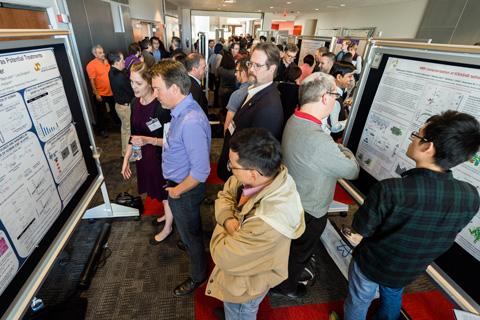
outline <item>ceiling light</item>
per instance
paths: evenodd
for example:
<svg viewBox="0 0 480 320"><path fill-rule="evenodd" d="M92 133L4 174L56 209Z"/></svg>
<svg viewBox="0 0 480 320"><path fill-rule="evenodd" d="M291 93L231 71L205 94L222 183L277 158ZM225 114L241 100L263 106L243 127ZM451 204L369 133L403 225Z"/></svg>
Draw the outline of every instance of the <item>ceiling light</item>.
<svg viewBox="0 0 480 320"><path fill-rule="evenodd" d="M275 7L271 6L270 5L270 9L273 9Z"/></svg>
<svg viewBox="0 0 480 320"><path fill-rule="evenodd" d="M226 3L230 3L231 4L236 3L236 0L225 0L222 2Z"/></svg>
<svg viewBox="0 0 480 320"><path fill-rule="evenodd" d="M340 4L341 7L345 7L347 5L345 4Z"/></svg>
<svg viewBox="0 0 480 320"><path fill-rule="evenodd" d="M319 11L319 9L317 8L315 8L315 11Z"/></svg>
<svg viewBox="0 0 480 320"><path fill-rule="evenodd" d="M287 2L285 3L289 5L293 3L289 1L287 1Z"/></svg>

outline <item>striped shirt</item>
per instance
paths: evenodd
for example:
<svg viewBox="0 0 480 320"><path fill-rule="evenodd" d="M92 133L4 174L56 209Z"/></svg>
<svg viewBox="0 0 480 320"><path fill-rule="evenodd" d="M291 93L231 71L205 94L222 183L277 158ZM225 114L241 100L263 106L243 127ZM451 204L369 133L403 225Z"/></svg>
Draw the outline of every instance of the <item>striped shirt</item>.
<svg viewBox="0 0 480 320"><path fill-rule="evenodd" d="M354 258L363 273L371 280L385 286L396 288L404 287L422 273L430 263L450 248L454 241L457 234L468 224L479 209L480 201L478 192L475 187L466 182L454 179L451 171L441 173L421 168L416 168L403 173L401 178L383 180L372 187L364 203L355 214L352 227L364 237L362 241L354 251Z"/></svg>

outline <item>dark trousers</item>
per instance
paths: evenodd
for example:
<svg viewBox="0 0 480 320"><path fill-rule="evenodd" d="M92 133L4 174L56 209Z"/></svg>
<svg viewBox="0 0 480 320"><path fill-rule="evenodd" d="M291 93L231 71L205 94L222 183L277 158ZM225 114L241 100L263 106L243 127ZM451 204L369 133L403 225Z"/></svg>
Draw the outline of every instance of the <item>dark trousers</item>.
<svg viewBox="0 0 480 320"><path fill-rule="evenodd" d="M313 253L315 249L320 243L320 238L326 226L327 220L327 214L320 218L316 218L306 212L305 213L305 222L306 226L305 231L299 239L292 240L290 249L288 271L289 277L275 288L280 289L278 290L285 292L295 292L299 277Z"/></svg>
<svg viewBox="0 0 480 320"><path fill-rule="evenodd" d="M105 116L107 112L107 103L110 110L110 115L115 123L119 124L120 120L117 115L115 109L115 101L113 96L101 96L102 101L98 101L94 95L93 99L95 110L96 128L99 134L100 133L105 131Z"/></svg>
<svg viewBox="0 0 480 320"><path fill-rule="evenodd" d="M191 190L183 194L178 199L168 198L168 200L174 219L178 231L181 239L185 246L190 259L190 270L192 279L197 282L205 280L207 273L207 263L204 248L202 225L200 215L200 206L205 194L205 183L201 183Z"/></svg>

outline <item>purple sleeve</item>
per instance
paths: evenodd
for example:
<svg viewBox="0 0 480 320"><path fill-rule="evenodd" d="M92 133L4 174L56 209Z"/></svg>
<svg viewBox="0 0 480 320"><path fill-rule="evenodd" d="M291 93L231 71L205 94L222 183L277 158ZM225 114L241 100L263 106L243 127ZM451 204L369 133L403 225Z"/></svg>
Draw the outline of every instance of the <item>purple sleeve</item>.
<svg viewBox="0 0 480 320"><path fill-rule="evenodd" d="M190 166L190 175L196 180L202 182L206 181L210 173L210 160L209 156L210 150L210 145L209 136L206 130L207 128L198 121L193 121L186 124L186 126L182 133L183 142L187 153Z"/></svg>

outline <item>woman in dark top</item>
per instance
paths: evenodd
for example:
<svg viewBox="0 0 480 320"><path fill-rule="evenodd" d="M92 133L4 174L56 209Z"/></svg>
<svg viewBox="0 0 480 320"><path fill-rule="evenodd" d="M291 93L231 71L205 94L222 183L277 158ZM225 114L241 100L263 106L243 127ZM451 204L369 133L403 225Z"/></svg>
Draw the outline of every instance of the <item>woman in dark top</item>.
<svg viewBox="0 0 480 320"><path fill-rule="evenodd" d="M165 182L162 171L162 149L160 145L160 141L163 137L163 133L164 125L169 122L171 118L169 110L163 109L154 94L151 85L151 75L146 66L146 63L135 63L131 68L131 84L135 97L132 102L131 119L131 137L124 159L121 173L126 180L133 176L130 167L129 160L132 154L132 145L141 147L142 158L136 162L138 189L139 194L147 193L147 199L145 209L148 210L147 203L157 201L163 203L165 215L154 222L158 224L164 220L165 225L162 231L154 236L149 243L157 244L164 240L167 236L171 234L172 229L173 217L167 201L168 195L164 188Z"/></svg>
<svg viewBox="0 0 480 320"><path fill-rule="evenodd" d="M230 51L225 51L221 60L220 65L217 69L217 73L219 80L219 91L218 95L219 99L219 105L226 114L226 110L225 108L229 100L231 95L236 88L235 66L235 62L233 53L237 54L239 46L237 43L233 43Z"/></svg>

